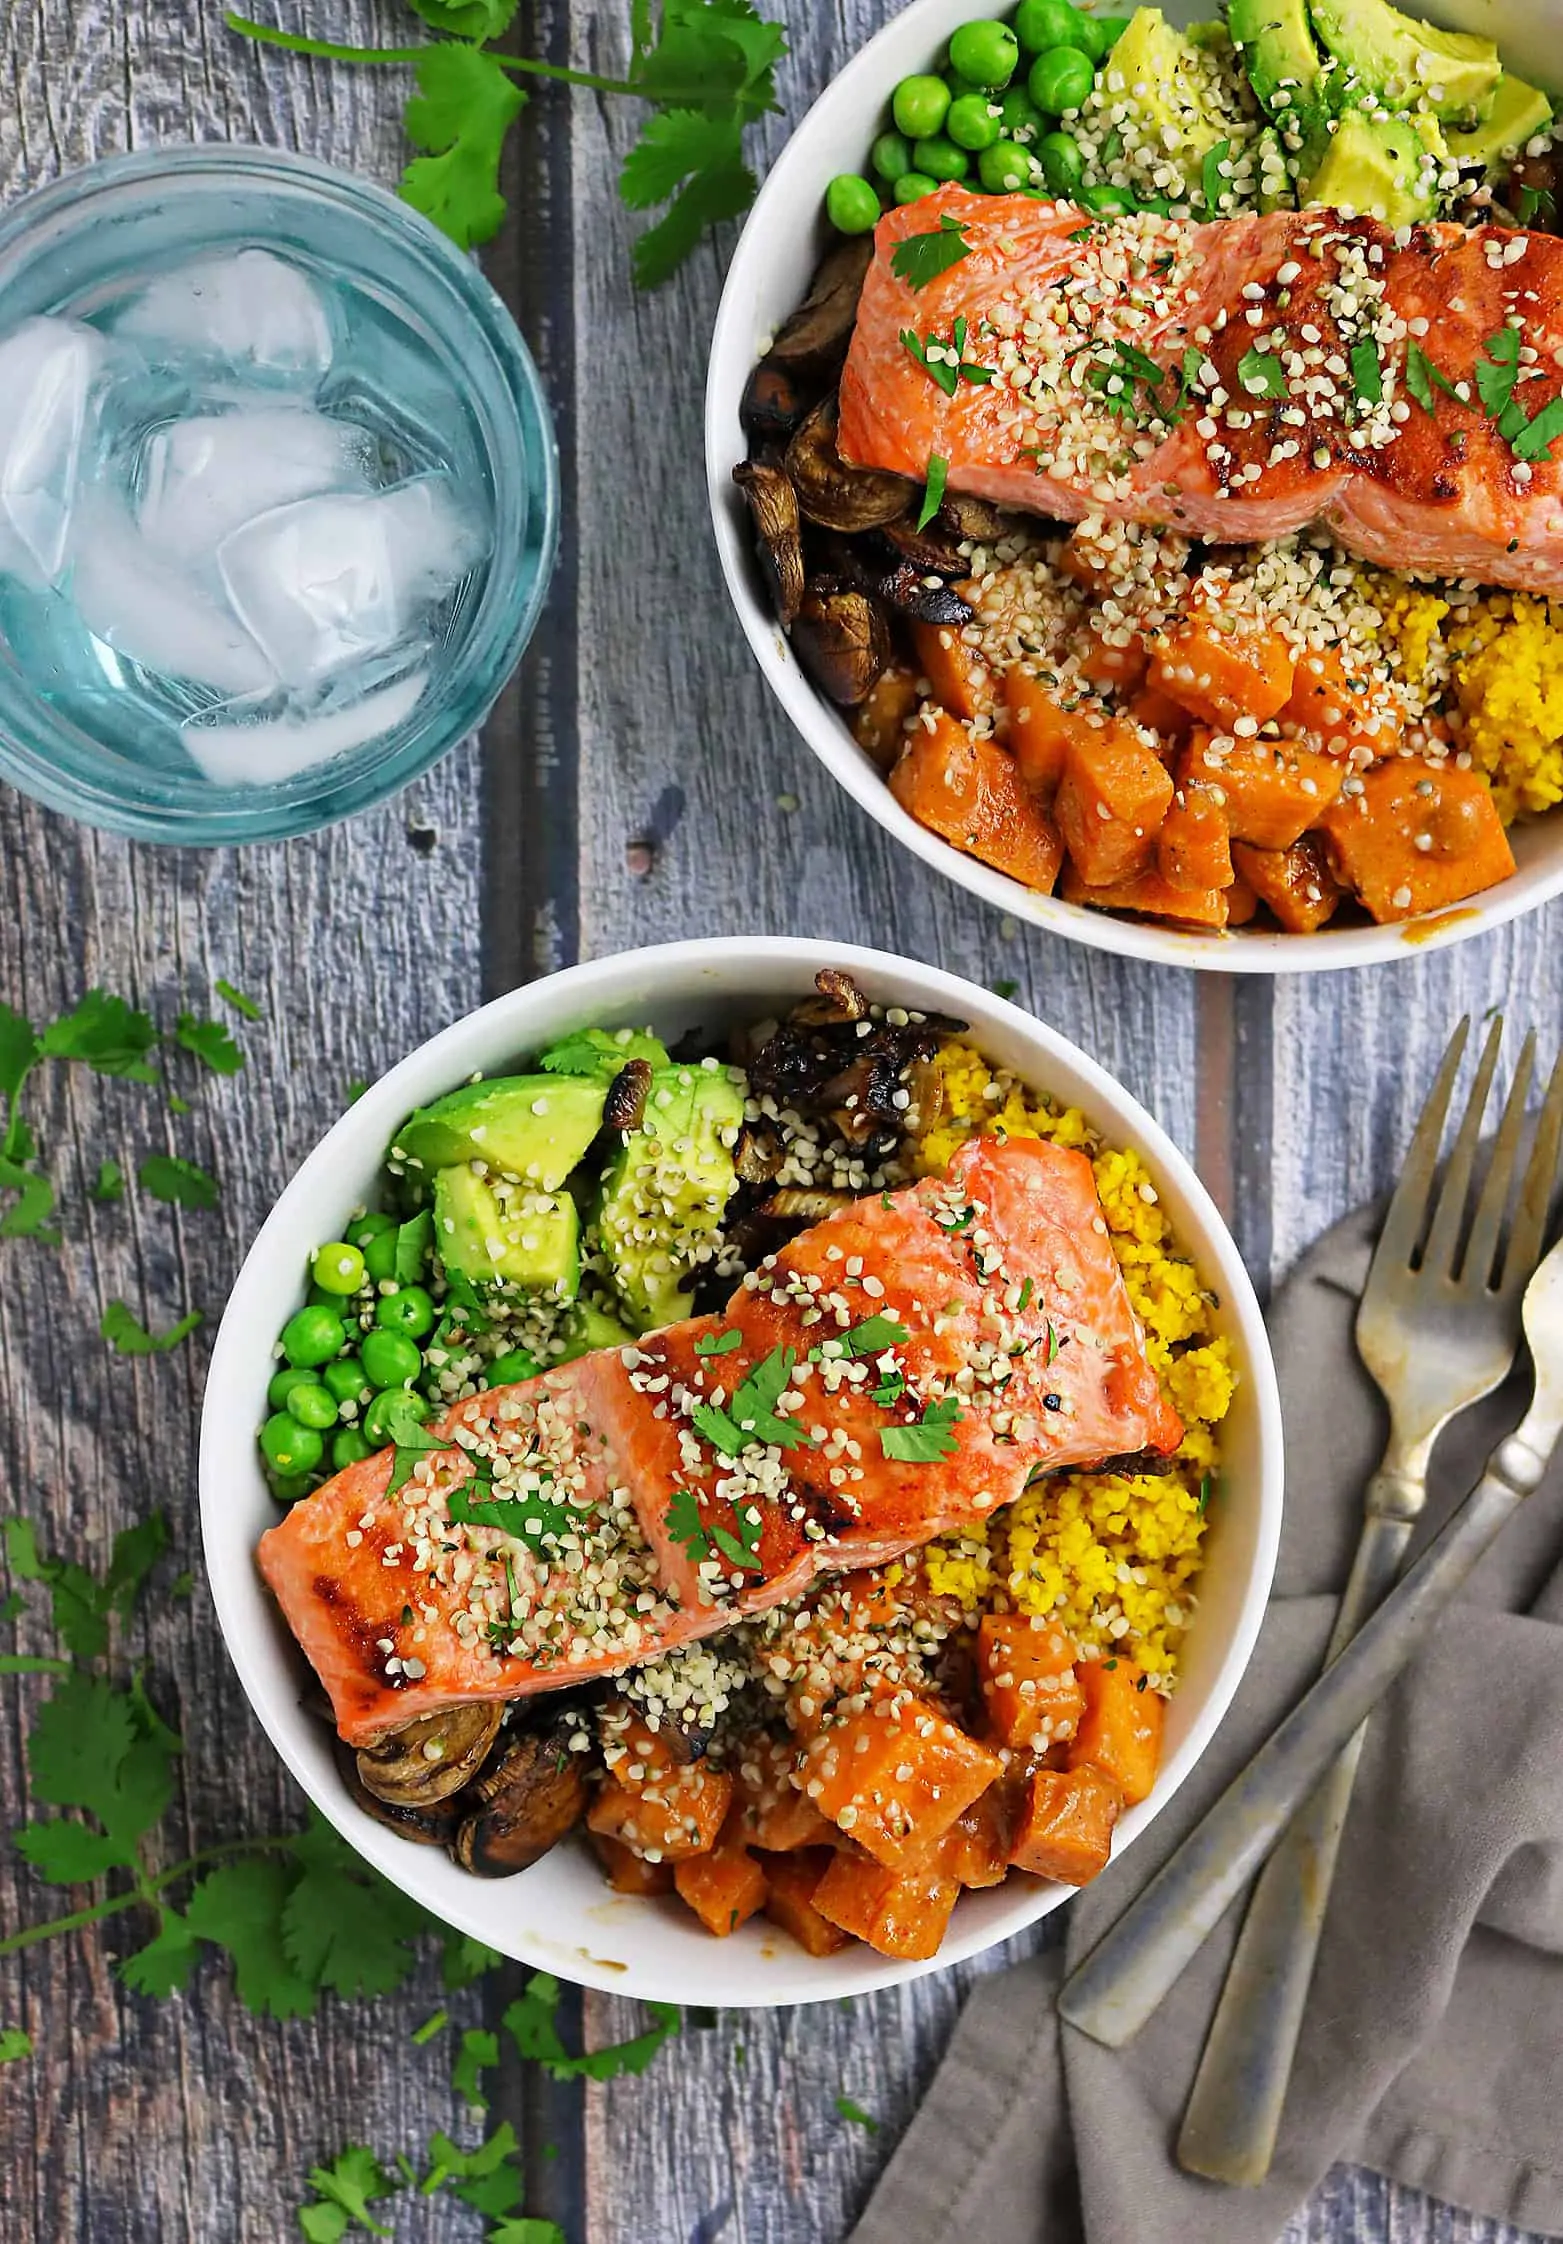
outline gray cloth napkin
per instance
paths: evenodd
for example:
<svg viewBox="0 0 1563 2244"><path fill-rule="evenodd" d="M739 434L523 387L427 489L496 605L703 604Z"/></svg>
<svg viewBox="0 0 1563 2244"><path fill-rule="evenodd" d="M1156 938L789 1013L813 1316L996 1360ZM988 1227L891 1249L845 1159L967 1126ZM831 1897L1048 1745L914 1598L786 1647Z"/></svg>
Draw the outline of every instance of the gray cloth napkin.
<svg viewBox="0 0 1563 2244"><path fill-rule="evenodd" d="M1336 2159L1355 2161L1488 2217L1563 2235L1563 1627L1563 1468L1556 1464L1375 1718L1361 1765L1275 2163L1264 2187L1240 2191L1182 2174L1171 2149L1241 1917L1236 1908L1146 2029L1124 2052L1110 2052L1056 2019L1056 1990L1315 1675L1388 1425L1351 1334L1377 1216L1363 1209L1325 1236L1290 1275L1269 1317L1286 1418L1287 1511L1274 1598L1246 1680L1204 1760L1135 1848L1069 1906L1066 1944L978 1984L926 2100L851 2238L851 2244L945 2244L962 2235L1011 2244L1270 2244ZM1423 1541L1476 1479L1489 1448L1517 1421L1527 1390L1520 1380L1455 1422L1436 1452Z"/></svg>

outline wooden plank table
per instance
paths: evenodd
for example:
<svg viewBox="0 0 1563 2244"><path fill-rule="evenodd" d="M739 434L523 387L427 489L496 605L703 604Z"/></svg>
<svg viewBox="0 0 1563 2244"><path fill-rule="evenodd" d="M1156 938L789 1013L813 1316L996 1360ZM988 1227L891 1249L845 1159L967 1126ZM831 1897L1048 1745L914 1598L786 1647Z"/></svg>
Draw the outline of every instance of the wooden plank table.
<svg viewBox="0 0 1563 2244"><path fill-rule="evenodd" d="M527 975L634 944L702 932L795 931L870 942L1021 987L1022 1000L1116 1071L1198 1159L1263 1286L1336 1214L1387 1183L1451 1019L1502 1001L1516 1020L1556 1023L1563 984L1556 909L1462 948L1366 974L1263 983L1139 968L1024 932L909 864L817 769L767 698L723 598L705 516L700 438L704 354L729 242L706 248L665 292L638 298L627 283L630 228L613 189L627 106L543 88L524 121L511 183L519 221L488 261L543 365L564 448L566 546L545 627L480 751L470 744L395 804L313 840L236 855L155 851L82 830L0 790L0 996L44 1020L99 982L169 1017L223 974L265 1003L245 1074L209 1088L177 1134L157 1093L58 1072L41 1119L68 1201L64 1247L6 1241L0 1290L0 1467L8 1497L67 1552L100 1553L117 1526L166 1505L182 1560L197 1561L193 1463L203 1347L140 1362L110 1355L94 1335L103 1302L120 1294L162 1323L192 1302L214 1312L270 1200L360 1077L371 1077L451 1018ZM215 1966L168 2003L130 1996L111 1971L115 1940L87 1935L31 1950L0 1968L0 2024L26 2024L40 2055L0 2075L0 2227L20 2244L282 2238L309 2164L352 2139L409 2151L460 2120L445 2052L407 2039L438 1997L433 1964L400 1996L277 2027L249 2017ZM531 2155L531 2209L557 2217L574 2244L824 2244L843 2235L932 2072L971 1978L1003 1955L872 2000L690 2027L645 2076L576 2094L507 2072L496 2111L514 2118ZM302 63L230 39L211 0L5 0L0 7L0 205L97 155L184 137L288 146L390 180L401 162L399 74ZM188 1742L188 1791L166 1834L176 1852L296 1821L300 1804L244 1705L201 1587L140 1623L133 1645ZM1370 2175L1339 2169L1286 2233L1293 2244L1524 2244L1518 2232L1456 2214ZM793 1L784 116L767 121L766 155L889 4L887 0ZM96 1162L176 1145L224 1179L216 1214L84 1199ZM523 5L516 46L602 67L622 62L625 11L578 0ZM408 18L386 0L266 0L272 20L364 42L405 40ZM7 1680L0 1718L0 1795L9 1828L23 1818L22 1717L35 1687ZM478 2232L453 2206L398 2205L396 2235L415 2244ZM0 1930L52 1911L52 1895L8 1861ZM507 1971L452 2004L460 2025L495 2020L521 1977ZM636 2029L634 2006L589 1996L581 2023L597 2043ZM842 2090L880 2118L877 2136L837 2119Z"/></svg>

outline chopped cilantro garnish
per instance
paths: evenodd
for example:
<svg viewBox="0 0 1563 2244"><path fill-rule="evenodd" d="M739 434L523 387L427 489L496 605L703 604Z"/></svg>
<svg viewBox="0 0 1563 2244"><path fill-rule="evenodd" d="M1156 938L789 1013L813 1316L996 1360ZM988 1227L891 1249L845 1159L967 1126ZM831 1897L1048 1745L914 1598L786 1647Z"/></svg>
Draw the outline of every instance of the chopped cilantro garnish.
<svg viewBox="0 0 1563 2244"><path fill-rule="evenodd" d="M910 1334L891 1313L881 1311L838 1337L838 1344L847 1356L859 1358L878 1354L893 1346L909 1342Z"/></svg>
<svg viewBox="0 0 1563 2244"><path fill-rule="evenodd" d="M1237 375L1244 389L1249 395L1279 398L1289 394L1286 373L1279 357L1254 347L1248 350L1238 362Z"/></svg>
<svg viewBox="0 0 1563 2244"><path fill-rule="evenodd" d="M906 1381L904 1375L897 1369L884 1374L877 1385L871 1392L871 1400L884 1407L891 1407L900 1400L906 1391Z"/></svg>
<svg viewBox="0 0 1563 2244"><path fill-rule="evenodd" d="M810 1445L810 1439L794 1421L777 1416L774 1407L789 1385L797 1359L793 1349L777 1347L740 1382L727 1409L708 1403L697 1404L691 1412L692 1423L713 1447L734 1458L756 1442L785 1449Z"/></svg>
<svg viewBox="0 0 1563 2244"><path fill-rule="evenodd" d="M742 1502L732 1508L738 1535L719 1525L705 1526L698 1501L692 1490L680 1489L671 1498L666 1516L669 1535L681 1545L697 1565L718 1553L740 1571L762 1571L758 1553L763 1523L757 1505Z"/></svg>
<svg viewBox="0 0 1563 2244"><path fill-rule="evenodd" d="M1022 1282L1017 1302L1017 1313L1023 1313L1029 1305L1034 1291L1034 1280L1028 1275Z"/></svg>
<svg viewBox="0 0 1563 2244"><path fill-rule="evenodd" d="M1012 977L1001 977L994 980L990 985L993 994L1006 1001L1012 1000L1018 992L1020 985L1018 980Z"/></svg>
<svg viewBox="0 0 1563 2244"><path fill-rule="evenodd" d="M1358 399L1368 405L1376 405L1382 402L1384 394L1381 360L1376 342L1370 337L1364 337L1352 346L1349 359L1354 389Z"/></svg>
<svg viewBox="0 0 1563 2244"><path fill-rule="evenodd" d="M946 396L953 398L962 379L977 387L993 381L993 371L978 363L968 362L964 356L968 326L963 314L954 321L951 343L945 345L935 333L920 339L911 328L900 331L900 342Z"/></svg>
<svg viewBox="0 0 1563 2244"><path fill-rule="evenodd" d="M1047 1326L1044 1366L1050 1366L1055 1359L1061 1346L1060 1337L1050 1320Z"/></svg>
<svg viewBox="0 0 1563 2244"><path fill-rule="evenodd" d="M216 1020L204 1020L189 1012L182 1012L178 1015L175 1032L175 1042L214 1073L232 1076L245 1066L244 1055L225 1026Z"/></svg>
<svg viewBox="0 0 1563 2244"><path fill-rule="evenodd" d="M161 1202L207 1211L218 1204L219 1190L216 1180L196 1164L177 1156L152 1155L143 1161L138 1168L138 1181L143 1189Z"/></svg>
<svg viewBox="0 0 1563 2244"><path fill-rule="evenodd" d="M839 2093L834 2099L834 2107L841 2118L872 2133L878 2133L880 2122L849 2096Z"/></svg>
<svg viewBox="0 0 1563 2244"><path fill-rule="evenodd" d="M473 1501L468 1491L475 1487L493 1488L492 1478L479 1475L451 1491L447 1500L448 1516L456 1524L476 1524L494 1528L534 1548L546 1543L558 1544L569 1530L575 1517L569 1503L534 1493L515 1498Z"/></svg>
<svg viewBox="0 0 1563 2244"><path fill-rule="evenodd" d="M694 1351L699 1357L710 1357L728 1353L742 1346L742 1334L735 1330L725 1330L718 1333L703 1335L694 1342Z"/></svg>
<svg viewBox="0 0 1563 2244"><path fill-rule="evenodd" d="M89 1188L89 1197L97 1202L104 1203L118 1202L123 1197L125 1185L124 1174L119 1164L110 1158L100 1162L93 1184Z"/></svg>
<svg viewBox="0 0 1563 2244"><path fill-rule="evenodd" d="M1213 217L1218 214L1220 202L1229 187L1220 167L1230 158L1231 141L1223 138L1208 151L1203 161L1201 178L1203 202L1208 213Z"/></svg>
<svg viewBox="0 0 1563 2244"><path fill-rule="evenodd" d="M1488 418L1502 420L1511 404L1519 363L1520 336L1517 330L1505 326L1486 338L1483 347L1486 355L1477 361L1475 375L1477 391L1484 412Z"/></svg>
<svg viewBox="0 0 1563 2244"><path fill-rule="evenodd" d="M946 458L936 453L930 453L926 468L924 497L916 522L917 530L924 530L937 513L943 502L948 480L949 464Z"/></svg>
<svg viewBox="0 0 1563 2244"><path fill-rule="evenodd" d="M953 1428L961 1422L961 1414L953 1397L928 1405L919 1421L880 1429L881 1452L888 1460L919 1463L939 1462L953 1453L959 1445Z"/></svg>
<svg viewBox="0 0 1563 2244"><path fill-rule="evenodd" d="M144 1355L169 1352L204 1322L204 1311L192 1310L166 1331L156 1335L142 1325L124 1301L115 1299L107 1304L100 1322L100 1336L121 1354Z"/></svg>
<svg viewBox="0 0 1563 2244"><path fill-rule="evenodd" d="M1558 396L1540 409L1514 439L1512 448L1517 458L1529 462L1540 459L1551 461L1551 445L1563 432L1563 396Z"/></svg>
<svg viewBox="0 0 1563 2244"><path fill-rule="evenodd" d="M906 237L892 253L891 268L896 278L903 280L915 291L920 291L971 253L965 237L966 226L946 212L935 230Z"/></svg>
<svg viewBox="0 0 1563 2244"><path fill-rule="evenodd" d="M248 1020L256 1023L263 1017L262 1008L258 1003L241 992L225 979L219 978L214 984L215 993Z"/></svg>
<svg viewBox="0 0 1563 2244"><path fill-rule="evenodd" d="M1212 1477L1207 1473L1201 1477L1198 1500L1198 1511L1202 1515L1206 1512L1212 1488Z"/></svg>

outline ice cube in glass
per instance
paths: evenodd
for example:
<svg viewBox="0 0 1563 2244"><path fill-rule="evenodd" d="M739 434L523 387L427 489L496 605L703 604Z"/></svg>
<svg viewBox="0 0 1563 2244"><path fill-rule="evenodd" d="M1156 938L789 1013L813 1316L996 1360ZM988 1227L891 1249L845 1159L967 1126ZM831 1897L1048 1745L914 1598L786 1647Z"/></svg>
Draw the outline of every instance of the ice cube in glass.
<svg viewBox="0 0 1563 2244"><path fill-rule="evenodd" d="M0 570L34 584L55 583L63 570L94 389L108 353L96 331L74 320L45 316L28 319L0 341Z"/></svg>
<svg viewBox="0 0 1563 2244"><path fill-rule="evenodd" d="M255 517L303 498L331 491L368 491L374 444L368 432L298 405L193 415L153 430L143 449L137 517L140 530L154 552L185 565L209 562L225 537Z"/></svg>
<svg viewBox="0 0 1563 2244"><path fill-rule="evenodd" d="M319 379L329 367L333 356L332 328L326 302L310 277L293 264L264 249L246 248L234 252L197 258L154 277L119 317L116 331L141 343L150 354L224 361L271 375Z"/></svg>

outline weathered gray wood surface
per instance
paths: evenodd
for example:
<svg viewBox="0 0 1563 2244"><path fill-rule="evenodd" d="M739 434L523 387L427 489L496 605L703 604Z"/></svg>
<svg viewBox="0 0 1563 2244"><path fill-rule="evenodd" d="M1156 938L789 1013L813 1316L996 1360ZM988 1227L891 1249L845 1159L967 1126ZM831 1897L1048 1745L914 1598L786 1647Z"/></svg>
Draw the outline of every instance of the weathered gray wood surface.
<svg viewBox="0 0 1563 2244"><path fill-rule="evenodd" d="M164 1318L192 1302L214 1309L275 1190L338 1107L343 1092L495 988L577 957L693 932L792 930L870 941L990 980L1013 975L1037 1010L1119 1073L1202 1162L1262 1283L1338 1212L1388 1180L1430 1065L1456 1013L1502 1001L1517 1019L1556 1023L1563 986L1555 912L1467 948L1364 976L1246 986L1125 965L1020 932L906 863L816 769L769 704L723 601L703 512L699 391L724 254L716 248L657 298L634 297L613 173L629 121L592 97L539 93L512 180L527 220L488 261L541 357L565 443L567 548L547 628L489 735L394 806L314 841L242 856L168 855L93 836L0 793L0 996L43 1018L99 980L167 1014L223 973L266 1003L248 1071L171 1126L156 1095L92 1080L59 1083L45 1112L52 1160L74 1191L63 1251L6 1243L0 1287L0 1464L9 1497L67 1549L94 1547L155 1502L168 1506L183 1555L196 1557L192 1466L202 1350L138 1365L106 1355L94 1327L111 1294ZM89 1935L0 1966L0 2022L28 2025L42 2054L0 2075L0 2233L23 2244L281 2238L310 2162L352 2138L409 2150L457 2119L444 2044L414 2050L406 2035L434 2003L433 1977L379 2005L327 2006L314 2024L260 2025L235 2006L219 1971L170 2004L129 1997L109 1972L116 1944ZM501 2103L534 2149L532 2205L561 2219L572 2244L828 2244L843 2234L936 2063L972 1968L869 2002L692 2027L646 2076L576 2096L507 2074ZM0 203L96 154L183 136L271 140L390 178L401 159L395 78L265 56L228 39L209 0L120 8L98 0L0 0ZM154 1615L135 1645L189 1742L190 1797L168 1840L178 1851L294 1817L298 1805L244 1707L199 1588L193 1604ZM1296 2244L1524 2244L1520 2236L1342 2171L1287 2231ZM86 1206L79 1188L104 1153L125 1162L168 1133L226 1181L218 1214ZM782 0L796 47L770 149L890 2ZM517 36L560 59L622 60L623 11L586 0L523 7ZM273 20L349 38L401 40L408 20L389 0L268 0ZM0 1799L9 1825L21 1819L20 1687L0 1700ZM414 2243L477 2232L455 2209L402 2207L396 2233ZM3 1929L52 1908L48 1891L8 1868ZM585 2024L599 2042L635 2029L633 2007L591 1996ZM882 2121L872 2137L835 2116L845 2090ZM464 2024L503 2004L502 1985L453 2004Z"/></svg>

